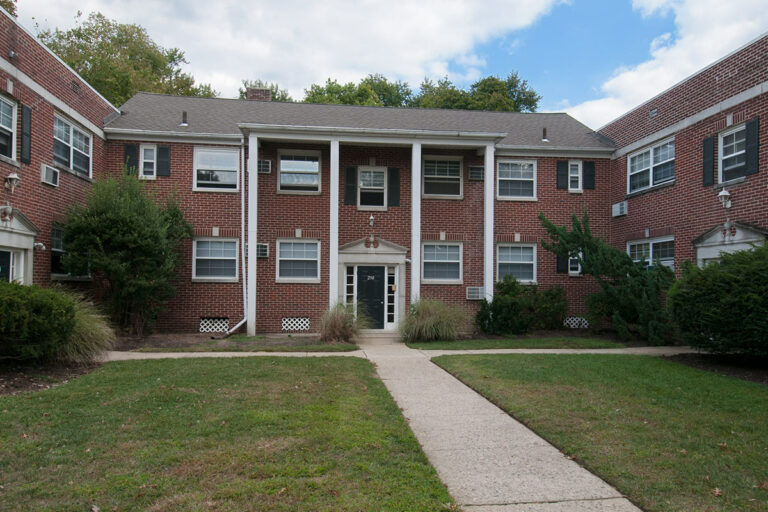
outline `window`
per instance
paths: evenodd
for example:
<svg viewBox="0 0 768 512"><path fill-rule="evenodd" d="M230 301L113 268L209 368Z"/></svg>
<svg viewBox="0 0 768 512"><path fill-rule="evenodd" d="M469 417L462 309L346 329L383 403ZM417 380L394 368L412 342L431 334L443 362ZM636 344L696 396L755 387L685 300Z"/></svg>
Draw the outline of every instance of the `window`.
<svg viewBox="0 0 768 512"><path fill-rule="evenodd" d="M54 162L66 168L89 177L91 173L91 137L83 131L59 117L55 115L54 120Z"/></svg>
<svg viewBox="0 0 768 512"><path fill-rule="evenodd" d="M423 195L428 196L457 198L462 198L462 159L456 157L426 156L423 161Z"/></svg>
<svg viewBox="0 0 768 512"><path fill-rule="evenodd" d="M140 150L141 159L139 177L141 179L155 179L156 175L157 149L155 145L141 145Z"/></svg>
<svg viewBox="0 0 768 512"><path fill-rule="evenodd" d="M0 249L0 281L24 284L24 266L26 255L26 250Z"/></svg>
<svg viewBox="0 0 768 512"><path fill-rule="evenodd" d="M236 281L238 276L237 263L237 240L207 239L198 239L194 241L193 258L193 278L197 280L218 281Z"/></svg>
<svg viewBox="0 0 768 512"><path fill-rule="evenodd" d="M62 263L62 258L66 252L64 246L63 238L64 234L63 229L59 227L54 227L52 231L51 242L51 274L66 275L67 273Z"/></svg>
<svg viewBox="0 0 768 512"><path fill-rule="evenodd" d="M448 244L424 243L422 253L422 280L426 282L431 281L438 283L462 283L462 244Z"/></svg>
<svg viewBox="0 0 768 512"><path fill-rule="evenodd" d="M674 140L667 140L660 144L631 155L628 159L628 194L648 188L673 180L674 176L675 145Z"/></svg>
<svg viewBox="0 0 768 512"><path fill-rule="evenodd" d="M536 180L537 168L536 161L518 160L500 160L498 164L498 199L536 200Z"/></svg>
<svg viewBox="0 0 768 512"><path fill-rule="evenodd" d="M320 262L320 256L319 254L320 246L318 241L277 241L277 248L278 259L277 268L277 281L319 282L320 278L319 270Z"/></svg>
<svg viewBox="0 0 768 512"><path fill-rule="evenodd" d="M674 263L674 238L665 238L663 239L655 239L632 242L627 243L627 251L633 261L643 263L645 267L652 266L658 260L660 264L673 269Z"/></svg>
<svg viewBox="0 0 768 512"><path fill-rule="evenodd" d="M282 192L299 193L319 193L321 189L320 180L320 153L316 151L289 151L279 153L279 173L278 190Z"/></svg>
<svg viewBox="0 0 768 512"><path fill-rule="evenodd" d="M238 174L239 158L237 149L225 149L196 147L194 155L195 175L194 190L207 190L236 191L238 187ZM142 150L142 163L144 157Z"/></svg>
<svg viewBox="0 0 768 512"><path fill-rule="evenodd" d="M746 165L746 127L742 126L719 135L719 183L738 176L733 172Z"/></svg>
<svg viewBox="0 0 768 512"><path fill-rule="evenodd" d="M386 209L386 184L387 172L386 168L359 167L358 207L372 207Z"/></svg>
<svg viewBox="0 0 768 512"><path fill-rule="evenodd" d="M582 161L569 161L568 168L568 190L574 192L582 192Z"/></svg>
<svg viewBox="0 0 768 512"><path fill-rule="evenodd" d="M14 136L16 123L16 108L15 104L3 98L0 98L0 155L10 158L15 158L15 140Z"/></svg>
<svg viewBox="0 0 768 512"><path fill-rule="evenodd" d="M571 254L568 259L568 275L581 275L582 270L579 258L582 256L580 252L577 254Z"/></svg>
<svg viewBox="0 0 768 512"><path fill-rule="evenodd" d="M536 283L536 246L533 244L506 244L498 246L497 263L497 279L502 280L507 275L511 275L520 282L525 283Z"/></svg>

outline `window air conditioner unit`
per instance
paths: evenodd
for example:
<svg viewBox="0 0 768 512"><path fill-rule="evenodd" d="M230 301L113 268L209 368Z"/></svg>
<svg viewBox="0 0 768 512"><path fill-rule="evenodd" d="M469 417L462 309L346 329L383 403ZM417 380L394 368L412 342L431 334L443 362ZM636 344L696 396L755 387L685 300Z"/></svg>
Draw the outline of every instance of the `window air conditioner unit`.
<svg viewBox="0 0 768 512"><path fill-rule="evenodd" d="M258 173L263 174L270 174L271 172L271 160L261 159L259 160L258 161Z"/></svg>
<svg viewBox="0 0 768 512"><path fill-rule="evenodd" d="M612 217L616 217L620 216L627 215L628 211L627 206L627 201L622 201L612 205Z"/></svg>
<svg viewBox="0 0 768 512"><path fill-rule="evenodd" d="M41 182L57 187L59 183L59 175L60 171L50 165L42 164L41 169Z"/></svg>
<svg viewBox="0 0 768 512"><path fill-rule="evenodd" d="M484 299L484 287L466 287L466 300L480 300Z"/></svg>
<svg viewBox="0 0 768 512"><path fill-rule="evenodd" d="M469 180L478 181L483 181L484 177L484 166L469 166Z"/></svg>

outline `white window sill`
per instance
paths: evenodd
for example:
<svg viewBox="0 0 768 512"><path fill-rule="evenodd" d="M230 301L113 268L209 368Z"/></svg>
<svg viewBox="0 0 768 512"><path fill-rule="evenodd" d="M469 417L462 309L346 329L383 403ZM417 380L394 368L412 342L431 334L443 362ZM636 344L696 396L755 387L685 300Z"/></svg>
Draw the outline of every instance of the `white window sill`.
<svg viewBox="0 0 768 512"><path fill-rule="evenodd" d="M368 206L358 205L357 208L358 211L387 211L388 206Z"/></svg>
<svg viewBox="0 0 768 512"><path fill-rule="evenodd" d="M199 192L222 193L239 193L239 187L234 189L222 188L207 188L193 187L193 192Z"/></svg>
<svg viewBox="0 0 768 512"><path fill-rule="evenodd" d="M497 196L497 200L500 201L510 201L531 202L535 202L538 200L537 197L515 197Z"/></svg>
<svg viewBox="0 0 768 512"><path fill-rule="evenodd" d="M640 195L657 190L663 188L674 185L675 181L673 178L672 180L664 182L648 187L630 192L626 194L625 198L629 198Z"/></svg>
<svg viewBox="0 0 768 512"><path fill-rule="evenodd" d="M20 168L21 166L20 162L17 161L11 158L7 157L3 155L0 155L0 162L6 163L13 166Z"/></svg>
<svg viewBox="0 0 768 512"><path fill-rule="evenodd" d="M62 171L70 174L74 176L90 183L93 183L94 180L90 177L80 172L64 166L60 164L54 162L52 165L53 167Z"/></svg>
<svg viewBox="0 0 768 512"><path fill-rule="evenodd" d="M446 280L426 279L422 279L420 284L431 285L463 285L463 279L457 280Z"/></svg>
<svg viewBox="0 0 768 512"><path fill-rule="evenodd" d="M537 281L526 281L518 280L517 282L522 285L537 285ZM504 280L498 280L495 282L499 283L503 281Z"/></svg>
<svg viewBox="0 0 768 512"><path fill-rule="evenodd" d="M296 284L316 284L321 282L320 278L303 279L291 278L282 278L278 277L275 281L276 283L287 284L291 283Z"/></svg>
<svg viewBox="0 0 768 512"><path fill-rule="evenodd" d="M437 200L463 200L463 194L458 196L454 195L434 195L422 194L422 199L426 199L428 200L432 199Z"/></svg>
<svg viewBox="0 0 768 512"><path fill-rule="evenodd" d="M583 275L582 273L568 272L568 276L570 277L574 277L578 278L583 277Z"/></svg>
<svg viewBox="0 0 768 512"><path fill-rule="evenodd" d="M156 180L156 176L139 175L138 178L139 180L143 180L152 181Z"/></svg>
<svg viewBox="0 0 768 512"><path fill-rule="evenodd" d="M197 277L193 277L191 281L195 283L236 283L240 281L237 277L231 278L215 278Z"/></svg>
<svg viewBox="0 0 768 512"><path fill-rule="evenodd" d="M323 193L320 191L286 191L278 189L276 194L283 195L290 195L311 196L318 196Z"/></svg>
<svg viewBox="0 0 768 512"><path fill-rule="evenodd" d="M721 188L734 185L745 182L746 180L746 176L741 176L727 181L723 181L719 182L716 186Z"/></svg>
<svg viewBox="0 0 768 512"><path fill-rule="evenodd" d="M571 194L583 194L583 190L579 189L570 189L567 191Z"/></svg>

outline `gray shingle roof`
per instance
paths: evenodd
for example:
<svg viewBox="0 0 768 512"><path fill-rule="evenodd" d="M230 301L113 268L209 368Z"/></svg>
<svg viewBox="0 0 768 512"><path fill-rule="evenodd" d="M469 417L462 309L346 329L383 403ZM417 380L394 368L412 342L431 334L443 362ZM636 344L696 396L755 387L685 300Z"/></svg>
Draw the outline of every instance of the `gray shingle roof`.
<svg viewBox="0 0 768 512"><path fill-rule="evenodd" d="M126 102L121 108L123 115L107 124L107 128L199 134L239 135L238 123L253 123L274 125L368 129L486 132L508 133L498 145L509 146L553 148L611 149L613 144L565 113L520 113L356 106L269 102L213 98L201 98L138 93ZM179 127L183 111L187 111L189 126L185 128ZM547 129L548 144L541 141L543 127Z"/></svg>

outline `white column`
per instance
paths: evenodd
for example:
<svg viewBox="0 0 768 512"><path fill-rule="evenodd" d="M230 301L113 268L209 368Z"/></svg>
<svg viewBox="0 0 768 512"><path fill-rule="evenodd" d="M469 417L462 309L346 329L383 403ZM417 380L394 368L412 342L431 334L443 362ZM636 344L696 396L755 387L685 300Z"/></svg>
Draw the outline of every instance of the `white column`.
<svg viewBox="0 0 768 512"><path fill-rule="evenodd" d="M494 277L494 255L495 251L494 220L495 190L495 146L492 144L487 144L485 148L484 161L484 269L484 292L486 300L490 301L493 299L495 282Z"/></svg>
<svg viewBox="0 0 768 512"><path fill-rule="evenodd" d="M248 246L247 267L247 332L248 336L254 336L256 332L256 289L257 245L258 171L258 138L255 134L249 133L249 155L247 164L248 182L247 237Z"/></svg>
<svg viewBox="0 0 768 512"><path fill-rule="evenodd" d="M329 242L330 246L329 253L329 305L332 306L339 301L338 292L339 278L338 273L339 269L338 260L339 236L339 143L338 139L331 139L330 144L330 238Z"/></svg>
<svg viewBox="0 0 768 512"><path fill-rule="evenodd" d="M421 143L413 143L412 148L411 177L411 204L412 206L411 217L411 292L410 299L412 303L418 299L420 295L421 265L421 178L422 171L421 168Z"/></svg>

